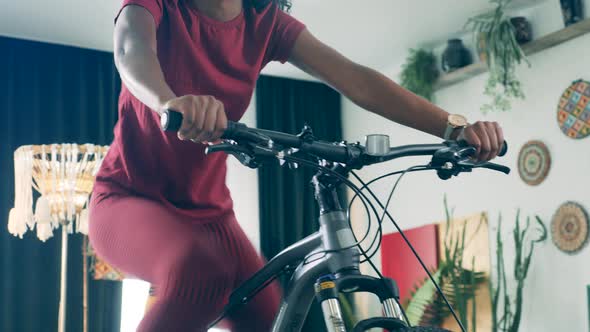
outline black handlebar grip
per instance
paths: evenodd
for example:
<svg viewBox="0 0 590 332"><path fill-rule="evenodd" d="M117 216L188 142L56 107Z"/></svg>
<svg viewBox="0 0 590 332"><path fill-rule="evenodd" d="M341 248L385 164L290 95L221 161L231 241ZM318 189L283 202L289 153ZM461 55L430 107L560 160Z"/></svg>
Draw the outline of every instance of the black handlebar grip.
<svg viewBox="0 0 590 332"><path fill-rule="evenodd" d="M162 114L160 118L160 123L162 130L172 132L177 132L181 127L183 121L183 117L182 113L171 110L165 110Z"/></svg>
<svg viewBox="0 0 590 332"><path fill-rule="evenodd" d="M176 111L170 110L165 110L161 116L160 123L162 130L172 132L176 132L180 130L183 121L183 117L182 113ZM228 135L230 135L238 129L238 124L229 120L227 123L227 128L222 138L229 138Z"/></svg>
<svg viewBox="0 0 590 332"><path fill-rule="evenodd" d="M500 151L498 155L498 156L503 157L501 156L505 156L508 150L508 145L506 141L505 140Z"/></svg>

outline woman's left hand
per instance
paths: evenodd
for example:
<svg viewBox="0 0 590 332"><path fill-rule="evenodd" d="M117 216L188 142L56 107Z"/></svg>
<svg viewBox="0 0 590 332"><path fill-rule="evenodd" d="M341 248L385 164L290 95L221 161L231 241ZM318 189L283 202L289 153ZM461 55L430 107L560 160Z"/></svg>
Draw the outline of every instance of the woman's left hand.
<svg viewBox="0 0 590 332"><path fill-rule="evenodd" d="M502 129L497 122L479 121L466 127L459 135L458 140L464 140L470 145L476 148L477 150L475 157L478 161L488 161L496 157L501 150L504 143L504 138Z"/></svg>

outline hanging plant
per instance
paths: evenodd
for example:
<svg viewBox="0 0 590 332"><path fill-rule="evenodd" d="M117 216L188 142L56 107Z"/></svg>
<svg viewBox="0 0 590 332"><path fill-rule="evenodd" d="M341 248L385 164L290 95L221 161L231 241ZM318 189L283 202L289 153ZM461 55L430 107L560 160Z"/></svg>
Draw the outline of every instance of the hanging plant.
<svg viewBox="0 0 590 332"><path fill-rule="evenodd" d="M401 85L414 93L432 101L434 89L434 84L439 77L439 73L436 66L436 58L433 53L422 49L411 49L405 64L402 66L401 79Z"/></svg>
<svg viewBox="0 0 590 332"><path fill-rule="evenodd" d="M515 34L515 29L506 13L506 8L513 0L489 0L497 6L494 11L476 16L468 20L466 28L474 32L478 44L484 47L485 58L489 71L489 76L483 93L491 98L490 102L482 106L483 113L496 110L505 111L510 110L512 99L524 99L525 95L522 90L522 85L516 75L516 67L523 62L529 63L524 52L518 43Z"/></svg>

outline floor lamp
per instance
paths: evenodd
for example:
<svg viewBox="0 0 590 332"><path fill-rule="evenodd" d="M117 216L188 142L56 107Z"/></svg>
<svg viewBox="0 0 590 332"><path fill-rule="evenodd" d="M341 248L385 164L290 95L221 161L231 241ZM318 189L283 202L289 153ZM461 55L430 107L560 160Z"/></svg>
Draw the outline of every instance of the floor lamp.
<svg viewBox="0 0 590 332"><path fill-rule="evenodd" d="M68 234L73 233L75 224L77 233L87 234L88 225L86 205L94 183L95 176L108 149L106 146L67 144L54 144L50 145L34 145L23 146L17 149L14 154L15 168L15 207L10 211L8 229L10 233L21 238L27 231L36 228L37 237L43 242L53 236L53 231L61 226L62 239L61 248L61 262L60 295L58 325L58 332L65 332L66 316ZM33 214L33 188L41 195L36 202L35 212ZM85 308L84 326L86 330L86 306ZM86 286L84 292L86 304Z"/></svg>

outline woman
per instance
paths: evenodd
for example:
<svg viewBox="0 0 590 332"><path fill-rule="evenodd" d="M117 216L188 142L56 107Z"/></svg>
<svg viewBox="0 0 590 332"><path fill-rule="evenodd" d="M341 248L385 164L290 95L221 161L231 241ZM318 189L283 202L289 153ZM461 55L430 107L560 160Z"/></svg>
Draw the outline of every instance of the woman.
<svg viewBox="0 0 590 332"><path fill-rule="evenodd" d="M98 175L91 204L90 239L99 255L128 274L150 282L156 287L157 301L140 324L139 331L202 331L221 312L230 292L262 266L262 262L238 225L232 210L232 202L225 182L226 156L222 154L204 156L205 142L218 140L229 120L238 121L248 106L259 71L270 61L289 62L329 84L360 106L391 120L440 137L456 139L459 135L478 149L478 160L488 160L495 157L503 140L502 131L496 123L480 122L467 126L464 118L448 113L407 91L376 71L352 62L316 39L303 24L278 9L288 4L283 0L124 0L115 27L115 62L124 83L119 102L120 119L115 129L115 138ZM233 313L229 318L236 331L268 331L279 305L279 289L274 285L262 292L241 311ZM183 113L184 121L178 134L164 133L159 129L159 115L167 108Z"/></svg>

